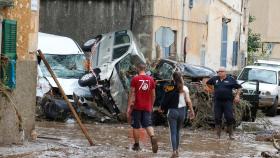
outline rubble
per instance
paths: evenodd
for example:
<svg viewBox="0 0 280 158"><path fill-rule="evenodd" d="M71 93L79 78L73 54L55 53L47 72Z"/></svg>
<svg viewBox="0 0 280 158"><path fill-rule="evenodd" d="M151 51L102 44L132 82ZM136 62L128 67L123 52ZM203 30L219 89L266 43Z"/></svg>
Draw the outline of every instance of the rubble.
<svg viewBox="0 0 280 158"><path fill-rule="evenodd" d="M193 105L195 109L196 116L193 122L192 121L192 126L196 128L201 127L206 129L209 128L214 127L215 122L214 122L213 101L213 96L206 91L205 90L205 85L201 83L190 83L186 85L188 86L190 90L190 94ZM241 99L240 103L235 105L234 106L235 121L236 121L235 125L237 126L242 123L241 122L245 120L245 121L249 120L251 116L251 112L250 109L251 105L250 103L246 101Z"/></svg>

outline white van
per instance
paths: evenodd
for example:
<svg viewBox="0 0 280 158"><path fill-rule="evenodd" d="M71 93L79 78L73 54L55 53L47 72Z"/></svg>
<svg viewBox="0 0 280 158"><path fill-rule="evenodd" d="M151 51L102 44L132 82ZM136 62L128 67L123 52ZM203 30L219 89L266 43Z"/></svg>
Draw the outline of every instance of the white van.
<svg viewBox="0 0 280 158"><path fill-rule="evenodd" d="M259 108L264 109L268 116L275 116L279 107L280 103L280 68L278 67L265 66L261 66L251 65L252 66L247 66L243 68L239 75L237 79L240 84L242 83L242 87L243 94L256 94L256 81L260 82L259 83L259 92L260 90L259 99Z"/></svg>
<svg viewBox="0 0 280 158"><path fill-rule="evenodd" d="M70 102L73 102L73 92L78 95L86 98L91 96L88 87L79 87L78 82L79 77L83 75L85 72L84 64L85 60L85 56L83 52L76 42L71 39L71 38L49 34L43 33L39 33L38 38L38 49L40 49L44 55L49 64L56 76L65 93L70 100ZM43 62L39 62L38 67L38 74L36 96L43 99L48 93L51 98L62 99L62 98L56 84L50 74Z"/></svg>

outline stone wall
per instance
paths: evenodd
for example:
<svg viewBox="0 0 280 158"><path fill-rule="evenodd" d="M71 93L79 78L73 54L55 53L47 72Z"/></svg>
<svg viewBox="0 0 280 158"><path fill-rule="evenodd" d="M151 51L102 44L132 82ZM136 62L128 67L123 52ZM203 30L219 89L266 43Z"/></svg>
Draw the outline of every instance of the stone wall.
<svg viewBox="0 0 280 158"><path fill-rule="evenodd" d="M146 57L149 57L148 53L151 48L152 32L152 17L144 15L152 15L153 11L153 1L149 0L79 0L45 0L41 1L40 16L40 31L42 32L65 36L72 38L81 45L82 43L98 34L127 29L131 29L137 39L142 50Z"/></svg>

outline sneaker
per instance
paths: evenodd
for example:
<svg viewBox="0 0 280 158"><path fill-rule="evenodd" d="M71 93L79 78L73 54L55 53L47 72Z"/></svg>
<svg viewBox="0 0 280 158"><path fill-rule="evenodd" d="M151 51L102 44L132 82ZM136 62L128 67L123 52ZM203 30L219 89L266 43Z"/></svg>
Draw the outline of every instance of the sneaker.
<svg viewBox="0 0 280 158"><path fill-rule="evenodd" d="M179 153L180 152L176 151L176 155L174 156L179 157Z"/></svg>
<svg viewBox="0 0 280 158"><path fill-rule="evenodd" d="M174 151L171 156L171 158L175 158L179 157L179 155L177 151Z"/></svg>
<svg viewBox="0 0 280 158"><path fill-rule="evenodd" d="M140 149L140 147L139 143L135 143L132 148L132 150L137 151L141 150Z"/></svg>
<svg viewBox="0 0 280 158"><path fill-rule="evenodd" d="M158 149L158 144L157 139L153 136L151 137L151 141L152 149L153 153L157 153Z"/></svg>

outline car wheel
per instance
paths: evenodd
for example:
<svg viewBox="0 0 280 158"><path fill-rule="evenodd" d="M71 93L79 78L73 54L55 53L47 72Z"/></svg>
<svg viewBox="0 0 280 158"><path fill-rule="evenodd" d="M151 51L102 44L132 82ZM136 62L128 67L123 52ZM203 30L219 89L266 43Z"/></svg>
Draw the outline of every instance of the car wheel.
<svg viewBox="0 0 280 158"><path fill-rule="evenodd" d="M90 40L89 40L82 45L82 50L86 52L90 52L93 45L96 41L96 39L92 39Z"/></svg>
<svg viewBox="0 0 280 158"><path fill-rule="evenodd" d="M268 116L272 116L272 117L276 115L277 114L278 102L278 98L276 98L273 105L271 105L273 106L269 108L266 113Z"/></svg>
<svg viewBox="0 0 280 158"><path fill-rule="evenodd" d="M89 73L84 75L78 80L78 84L82 87L91 86L93 86L97 84L97 80L95 75L93 73Z"/></svg>
<svg viewBox="0 0 280 158"><path fill-rule="evenodd" d="M92 48L92 46L100 41L102 37L102 35L98 35L92 39L89 40L85 42L82 46L82 50L86 52L90 52Z"/></svg>

